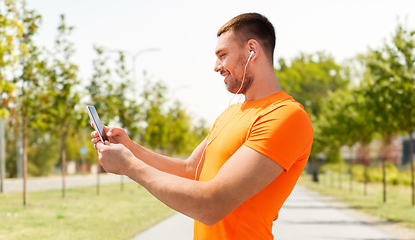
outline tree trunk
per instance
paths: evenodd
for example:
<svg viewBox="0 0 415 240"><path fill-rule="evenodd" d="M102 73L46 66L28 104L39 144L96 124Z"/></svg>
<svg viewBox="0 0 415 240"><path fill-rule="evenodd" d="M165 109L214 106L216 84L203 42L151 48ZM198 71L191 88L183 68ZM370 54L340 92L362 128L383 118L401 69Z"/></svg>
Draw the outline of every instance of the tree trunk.
<svg viewBox="0 0 415 240"><path fill-rule="evenodd" d="M341 180L342 176L342 169L340 161L339 162L339 167L338 168L339 172L339 176L338 174L339 178L339 189L342 189L342 178Z"/></svg>
<svg viewBox="0 0 415 240"><path fill-rule="evenodd" d="M66 173L66 147L65 143L66 137L66 131L62 131L61 134L61 149L62 167L62 198L65 198L66 194L66 183L65 179Z"/></svg>
<svg viewBox="0 0 415 240"><path fill-rule="evenodd" d="M391 138L392 136L388 134L385 134L383 144L385 145L383 148L383 152L381 162L382 162L382 166L383 184L383 202L386 203L387 199L387 192L386 173L386 162L389 156L390 147L391 143Z"/></svg>
<svg viewBox="0 0 415 240"><path fill-rule="evenodd" d="M386 160L385 156L382 160L382 167L383 183L383 202L386 203L386 185L387 187L386 182Z"/></svg>
<svg viewBox="0 0 415 240"><path fill-rule="evenodd" d="M25 126L26 126L25 120L26 120L24 116L22 116L22 130L21 128L22 140L23 158L23 200L23 205L26 206L27 206L27 155L26 142L27 144L26 138L27 138L26 134L26 130Z"/></svg>
<svg viewBox="0 0 415 240"><path fill-rule="evenodd" d="M367 189L368 177L367 175L368 163L364 163L364 195L367 196Z"/></svg>
<svg viewBox="0 0 415 240"><path fill-rule="evenodd" d="M411 178L412 196L412 206L414 206L415 204L415 192L414 175L414 160L413 137L411 132L409 132L409 139L410 157L411 174Z"/></svg>
<svg viewBox="0 0 415 240"><path fill-rule="evenodd" d="M353 173L352 171L353 163L352 159L353 161L352 154L353 156L352 146L349 147L350 153L350 161L349 166L350 178L350 182L349 189L351 193L353 190Z"/></svg>

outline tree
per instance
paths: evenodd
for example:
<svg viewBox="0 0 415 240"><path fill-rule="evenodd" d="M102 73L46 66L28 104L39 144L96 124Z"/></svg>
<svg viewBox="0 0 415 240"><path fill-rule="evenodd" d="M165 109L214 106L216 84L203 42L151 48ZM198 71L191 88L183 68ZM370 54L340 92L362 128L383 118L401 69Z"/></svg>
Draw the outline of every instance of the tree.
<svg viewBox="0 0 415 240"><path fill-rule="evenodd" d="M167 114L166 120L167 130L167 140L168 138L166 149L167 153L170 155L176 154L177 155L185 154L189 152L189 147L193 147L191 135L197 133L192 132L191 125L191 118L186 112L182 105L179 101L175 101L172 106L169 110Z"/></svg>
<svg viewBox="0 0 415 240"><path fill-rule="evenodd" d="M27 193L26 189L27 173L27 139L28 129L38 128L44 126L43 115L39 114L46 101L45 95L46 97L44 86L46 85L42 82L45 78L46 62L41 57L41 53L36 45L32 41L33 36L37 33L38 28L41 21L41 16L37 14L34 10L28 10L23 2L22 16L19 16L19 20L22 25L22 34L18 36L19 46L19 52L20 56L19 60L19 75L12 80L18 88L16 92L17 97L15 102L16 106L13 113L15 117L20 117L19 126L20 124L22 142L23 156L23 204L27 206Z"/></svg>
<svg viewBox="0 0 415 240"><path fill-rule="evenodd" d="M74 53L73 45L68 39L74 28L65 24L65 16L61 15L61 21L58 27L58 35L55 44L55 50L53 54L53 62L48 72L49 78L48 91L49 101L47 114L51 128L60 136L61 152L62 178L62 197L65 197L66 193L65 174L66 176L66 141L67 135L71 128L73 127L77 128L82 122L80 111L78 105L80 98L74 87L79 83L78 76L77 78L78 67L70 60Z"/></svg>
<svg viewBox="0 0 415 240"><path fill-rule="evenodd" d="M16 1L5 1L4 4L5 8L0 10L0 101L1 99L0 106L0 174L1 178L0 183L0 192L4 191L3 185L6 172L5 129L5 119L10 115L10 102L13 97L12 93L17 88L7 79L6 72L11 69L12 69L17 61L16 50L16 39L22 32L19 23L17 19L18 15L16 13Z"/></svg>
<svg viewBox="0 0 415 240"><path fill-rule="evenodd" d="M342 165L340 160L339 151L334 151L340 149L340 147L345 145L352 146L356 142L355 133L356 130L354 124L356 124L354 117L356 114L355 109L352 108L352 91L340 89L334 92L329 92L328 101L323 106L320 119L318 122L320 131L319 134L325 136L325 145L331 150L328 152L336 152L339 164L338 163L339 179L339 186L341 189L341 176L342 171L341 167Z"/></svg>
<svg viewBox="0 0 415 240"><path fill-rule="evenodd" d="M279 63L280 67L276 69L276 74L283 89L295 99L302 104L303 104L308 113L318 118L322 107L330 91L334 91L337 89L343 89L348 86L349 82L342 74L340 65L336 64L333 57L322 52L318 52L314 54L307 54L301 53L300 56L293 59L289 67L284 60L280 58Z"/></svg>
<svg viewBox="0 0 415 240"><path fill-rule="evenodd" d="M378 50L369 49L368 55L364 58L367 68L373 79L366 82L366 93L371 103L373 111L377 117L375 119L379 130L382 135L385 146L389 147L393 135L403 130L409 134L411 145L412 145L412 134L415 129L415 112L414 108L415 104L415 31L410 29L399 23L392 38L392 43L385 42L383 47ZM382 154L382 161L384 176L384 201L386 201L386 173L385 169L386 153ZM412 204L415 205L414 168L412 159L411 159L412 185ZM411 158L413 155L413 145L411 148ZM389 149L382 148L387 152Z"/></svg>
<svg viewBox="0 0 415 240"><path fill-rule="evenodd" d="M410 156L411 176L412 198L412 205L415 206L415 183L414 168L413 135L412 135L415 130L415 108L414 110L415 102L415 30L411 30L399 23L395 31L395 35L393 38L395 49L394 55L395 59L391 65L395 72L397 78L400 79L401 84L401 88L396 91L402 96L403 104L402 108L400 109L402 114L398 115L399 126L401 126L401 130L406 131L409 136L410 141Z"/></svg>
<svg viewBox="0 0 415 240"><path fill-rule="evenodd" d="M144 101L143 106L143 111L144 117L146 124L144 131L141 135L140 139L144 145L154 150L158 150L163 151L167 149L168 140L167 136L166 113L166 105L165 105L167 101L165 97L167 90L166 86L159 82L152 84L147 80L143 93L142 92Z"/></svg>

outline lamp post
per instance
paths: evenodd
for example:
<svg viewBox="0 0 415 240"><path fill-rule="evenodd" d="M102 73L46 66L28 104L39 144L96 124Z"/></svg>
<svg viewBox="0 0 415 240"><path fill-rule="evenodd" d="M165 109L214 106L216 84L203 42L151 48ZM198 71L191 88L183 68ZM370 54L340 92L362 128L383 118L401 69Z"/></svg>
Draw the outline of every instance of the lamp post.
<svg viewBox="0 0 415 240"><path fill-rule="evenodd" d="M136 61L137 57L143 53L153 51L159 51L159 49L155 48L147 48L149 49L144 49L139 51L134 54L133 55L131 53L129 54L132 55L132 66L133 76L133 81L136 82Z"/></svg>

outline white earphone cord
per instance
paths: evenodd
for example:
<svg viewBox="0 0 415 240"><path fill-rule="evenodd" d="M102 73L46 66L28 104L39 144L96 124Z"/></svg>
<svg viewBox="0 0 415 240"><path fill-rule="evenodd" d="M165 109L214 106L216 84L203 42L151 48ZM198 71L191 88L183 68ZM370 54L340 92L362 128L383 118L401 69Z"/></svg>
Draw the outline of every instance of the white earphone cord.
<svg viewBox="0 0 415 240"><path fill-rule="evenodd" d="M226 113L222 115L222 116L218 122L215 126L212 132L212 138L211 140L207 142L206 146L205 146L200 159L197 166L194 180L198 179L197 178L198 170L202 160L207 148L214 139L214 134L216 130L216 128L219 124L225 115L227 115L228 111ZM244 81L247 67L252 56L254 52L252 50L251 53L244 68L243 78L242 81L241 85L239 89L231 99L228 105L228 110L231 105L231 103L234 98L241 90L243 86Z"/></svg>

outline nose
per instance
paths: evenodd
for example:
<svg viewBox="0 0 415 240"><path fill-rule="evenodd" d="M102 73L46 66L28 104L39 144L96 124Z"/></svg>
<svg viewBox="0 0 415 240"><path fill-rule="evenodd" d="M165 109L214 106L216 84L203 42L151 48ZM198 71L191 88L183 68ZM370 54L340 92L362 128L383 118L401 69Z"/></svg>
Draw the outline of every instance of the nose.
<svg viewBox="0 0 415 240"><path fill-rule="evenodd" d="M223 68L221 61L218 59L217 58L214 66L214 71L216 72L220 72Z"/></svg>

